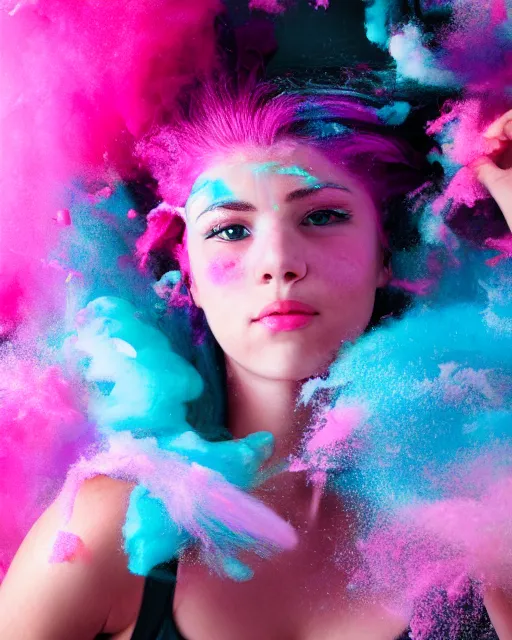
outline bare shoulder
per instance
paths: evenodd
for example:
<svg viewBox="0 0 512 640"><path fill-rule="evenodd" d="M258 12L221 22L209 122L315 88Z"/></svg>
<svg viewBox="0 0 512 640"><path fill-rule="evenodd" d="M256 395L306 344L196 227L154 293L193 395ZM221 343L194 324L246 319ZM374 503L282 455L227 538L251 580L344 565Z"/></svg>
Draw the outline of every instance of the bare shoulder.
<svg viewBox="0 0 512 640"><path fill-rule="evenodd" d="M102 476L86 481L78 494L72 517L65 529L80 537L84 547L69 561L61 563L50 563L49 559L57 533L64 524L59 501L53 503L35 524L21 546L0 589L0 636L3 640L18 639L58 640L72 637L77 640L91 640L102 631L113 633L120 631L132 622L139 608L144 579L129 573L123 548L122 529L133 485Z"/></svg>

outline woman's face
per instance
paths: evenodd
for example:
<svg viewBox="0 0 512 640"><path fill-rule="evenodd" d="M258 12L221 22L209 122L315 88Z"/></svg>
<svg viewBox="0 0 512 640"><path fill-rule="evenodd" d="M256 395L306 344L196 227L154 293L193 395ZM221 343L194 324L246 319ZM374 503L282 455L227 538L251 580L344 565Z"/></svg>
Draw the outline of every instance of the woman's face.
<svg viewBox="0 0 512 640"><path fill-rule="evenodd" d="M240 151L212 165L196 182L186 206L188 250L191 274L191 290L195 303L203 309L210 327L230 363L265 378L297 381L324 372L344 341L352 341L364 331L371 317L376 288L386 284L388 275L383 263L377 211L369 193L357 179L333 164L319 150L297 143L285 143L271 148Z"/></svg>

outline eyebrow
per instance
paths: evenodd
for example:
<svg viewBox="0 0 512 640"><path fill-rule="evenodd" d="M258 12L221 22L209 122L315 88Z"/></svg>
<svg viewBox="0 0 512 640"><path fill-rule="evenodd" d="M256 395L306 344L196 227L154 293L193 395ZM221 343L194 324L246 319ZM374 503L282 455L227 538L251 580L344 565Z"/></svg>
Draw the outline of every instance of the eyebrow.
<svg viewBox="0 0 512 640"><path fill-rule="evenodd" d="M285 199L286 202L290 202L307 197L312 194L319 191L326 189L335 189L340 190L351 193L350 189L344 185L340 185L336 183L319 183L310 187L299 189L292 192L287 195Z"/></svg>
<svg viewBox="0 0 512 640"><path fill-rule="evenodd" d="M327 189L335 189L350 193L352 192L348 187L334 183L320 183L311 187L303 188L288 193L285 198L285 203L293 202L307 197L317 192ZM224 209L234 211L252 212L258 209L250 203L242 201L231 200L218 201L211 204L197 216L196 221L205 214L216 209Z"/></svg>

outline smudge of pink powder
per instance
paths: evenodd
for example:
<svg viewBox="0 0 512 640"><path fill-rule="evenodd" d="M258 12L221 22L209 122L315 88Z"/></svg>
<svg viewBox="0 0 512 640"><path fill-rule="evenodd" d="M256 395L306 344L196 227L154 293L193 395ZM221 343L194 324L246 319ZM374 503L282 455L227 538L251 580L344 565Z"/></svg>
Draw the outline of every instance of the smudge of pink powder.
<svg viewBox="0 0 512 640"><path fill-rule="evenodd" d="M306 449L309 454L314 454L324 450L332 450L345 443L364 419L365 413L361 407L354 406L335 408L324 415L325 422L313 428L313 433L306 445Z"/></svg>
<svg viewBox="0 0 512 640"><path fill-rule="evenodd" d="M284 13L287 8L286 0L249 0L249 10L260 10L275 15ZM313 0L312 4L315 10L321 8L327 10L329 6L329 0Z"/></svg>
<svg viewBox="0 0 512 640"><path fill-rule="evenodd" d="M279 0L249 0L249 10L259 10L264 11L270 14L282 14L286 10L286 6Z"/></svg>
<svg viewBox="0 0 512 640"><path fill-rule="evenodd" d="M81 556L87 557L86 549L84 544L80 537L70 532L63 531L59 531L55 540L49 560L50 563L60 563L72 561L74 559Z"/></svg>
<svg viewBox="0 0 512 640"><path fill-rule="evenodd" d="M495 266L504 259L508 259L512 258L512 234L508 234L502 238L490 238L484 243L488 248L496 250L500 252L497 256L489 259L485 262L490 266Z"/></svg>
<svg viewBox="0 0 512 640"><path fill-rule="evenodd" d="M216 285L225 285L233 282L241 278L244 272L239 260L233 259L220 259L220 258L211 262L207 269L208 276L212 283Z"/></svg>
<svg viewBox="0 0 512 640"><path fill-rule="evenodd" d="M508 18L506 2L505 0L492 0L491 7L491 21L493 25L501 24L501 23L506 21Z"/></svg>
<svg viewBox="0 0 512 640"><path fill-rule="evenodd" d="M305 437L302 455L291 459L288 470L292 472L308 471L310 479L314 484L323 487L325 483L326 473L332 469L333 460L335 461L340 451L345 448L349 450L357 446L354 442L349 441L354 432L361 424L365 418L366 412L362 406L337 407L326 412L318 422L313 426Z"/></svg>
<svg viewBox="0 0 512 640"><path fill-rule="evenodd" d="M432 289L436 282L434 279L422 279L415 281L408 280L404 279L393 279L390 283L391 286L395 287L416 295L421 296L427 295Z"/></svg>
<svg viewBox="0 0 512 640"><path fill-rule="evenodd" d="M71 217L69 209L62 209L56 212L56 221L58 225L63 226L67 226L71 225Z"/></svg>

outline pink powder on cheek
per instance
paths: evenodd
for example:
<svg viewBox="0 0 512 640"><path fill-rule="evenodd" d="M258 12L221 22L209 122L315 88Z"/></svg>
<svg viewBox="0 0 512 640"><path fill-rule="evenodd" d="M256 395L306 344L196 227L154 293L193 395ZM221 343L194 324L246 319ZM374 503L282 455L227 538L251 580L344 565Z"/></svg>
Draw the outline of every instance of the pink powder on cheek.
<svg viewBox="0 0 512 640"><path fill-rule="evenodd" d="M240 260L230 259L216 259L209 264L207 271L208 276L211 282L216 285L226 285L240 279L243 275L244 271L240 264Z"/></svg>

